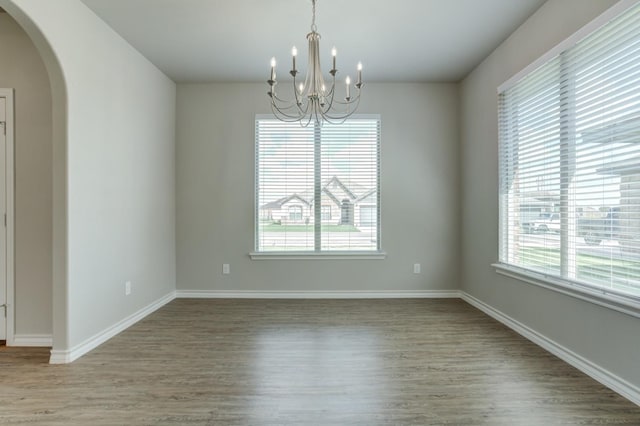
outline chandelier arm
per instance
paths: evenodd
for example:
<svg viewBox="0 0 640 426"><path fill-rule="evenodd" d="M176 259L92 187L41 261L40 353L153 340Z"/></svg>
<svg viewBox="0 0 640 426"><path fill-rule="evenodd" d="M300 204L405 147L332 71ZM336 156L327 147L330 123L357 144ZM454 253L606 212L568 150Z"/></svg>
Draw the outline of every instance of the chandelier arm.
<svg viewBox="0 0 640 426"><path fill-rule="evenodd" d="M278 105L277 103L273 102L272 101L272 105L280 111L292 117L295 116L301 116L303 115L303 111L301 111L294 106L292 105L286 106L288 105Z"/></svg>
<svg viewBox="0 0 640 426"><path fill-rule="evenodd" d="M327 96L333 96L333 95L335 91L335 76L334 76L332 81L331 88L327 94Z"/></svg>
<svg viewBox="0 0 640 426"><path fill-rule="evenodd" d="M309 108L307 103L307 108L303 110L297 102L296 103L288 101L283 100L276 96L275 97L276 100L282 103L282 105L278 105L278 103L272 98L271 103L280 111L284 114L287 114L288 117L296 117L290 113L283 112L286 110L297 110L298 114L296 115L302 119L306 114Z"/></svg>
<svg viewBox="0 0 640 426"><path fill-rule="evenodd" d="M279 121L286 122L290 123L299 122L304 118L304 116L300 117L291 117L282 113L282 112L272 105L272 112L275 117L278 118Z"/></svg>
<svg viewBox="0 0 640 426"><path fill-rule="evenodd" d="M323 121L332 125L339 125L344 123L348 117L349 116L341 117L332 117L328 116L325 114L326 115L322 115Z"/></svg>
<svg viewBox="0 0 640 426"><path fill-rule="evenodd" d="M302 115L302 116L306 116L307 115L309 111L312 106L311 102L307 102L306 107L305 105L304 111L302 108L298 107L299 111Z"/></svg>
<svg viewBox="0 0 640 426"><path fill-rule="evenodd" d="M321 113L319 117L318 110L319 109L315 109L313 113L313 115L315 118L315 122L319 124L321 124L323 121L323 116Z"/></svg>
<svg viewBox="0 0 640 426"><path fill-rule="evenodd" d="M277 117L278 117L280 121L287 122L298 122L304 119L306 115L298 115L294 116L286 113L274 106L272 106L272 110Z"/></svg>
<svg viewBox="0 0 640 426"><path fill-rule="evenodd" d="M325 95L324 93L325 98L329 98L330 96L332 99L335 91L335 77L333 77L332 83L330 88L329 91L325 91Z"/></svg>
<svg viewBox="0 0 640 426"><path fill-rule="evenodd" d="M332 95L329 103L325 109L323 111L323 117L327 117L327 116L331 117L331 111L334 110L334 104L340 104L340 102L334 98L334 95ZM346 104L349 105L351 104Z"/></svg>
<svg viewBox="0 0 640 426"><path fill-rule="evenodd" d="M340 105L352 105L357 102L359 101L361 94L359 90L356 96L357 97L352 98L348 101L343 101L345 102L336 99L335 102L335 104Z"/></svg>
<svg viewBox="0 0 640 426"><path fill-rule="evenodd" d="M273 114L281 121L288 122L292 122L296 121L295 118L289 116L282 112L278 107L273 104L271 104L271 109Z"/></svg>
<svg viewBox="0 0 640 426"><path fill-rule="evenodd" d="M331 123L332 121L330 120L342 120L337 124L342 124L347 119L355 113L359 105L360 101L360 97L358 96L357 100L355 102L355 106L352 110L348 111L347 111L346 115L339 116L333 116L329 114L325 114L324 116L327 120L327 121Z"/></svg>
<svg viewBox="0 0 640 426"><path fill-rule="evenodd" d="M285 108L293 108L294 106L294 102L289 101L282 99L275 94L273 94L272 97L272 102L278 101L283 104L288 104L290 105Z"/></svg>
<svg viewBox="0 0 640 426"><path fill-rule="evenodd" d="M301 101L300 102L298 91L296 85L296 77L294 74L293 79L293 90L294 94L295 102L297 105L300 105Z"/></svg>
<svg viewBox="0 0 640 426"><path fill-rule="evenodd" d="M301 106L303 103L301 99L304 92L303 92L299 94L297 89L296 86L296 77L294 74L293 79L293 89L295 101L295 105L298 109L301 114L306 114L306 112L308 108L309 103L307 103L307 107L304 111L306 111L303 113L303 108L302 110Z"/></svg>
<svg viewBox="0 0 640 426"><path fill-rule="evenodd" d="M327 108L325 109L323 114L330 111L332 107L334 102L335 90L335 75L333 78L332 86L329 94L330 98Z"/></svg>
<svg viewBox="0 0 640 426"><path fill-rule="evenodd" d="M305 116L309 113L310 103L307 103L306 107L307 108L303 109L296 105L291 105L287 107L282 107L278 105L274 102L272 102L273 108L277 109L281 115L285 117L289 120L295 121L304 119ZM296 108L295 113L287 111L295 108Z"/></svg>
<svg viewBox="0 0 640 426"><path fill-rule="evenodd" d="M298 121L302 119L303 119L306 114L307 113L302 113L296 114L294 115L285 111L285 109L281 108L276 104L272 101L271 106L272 112L274 112L274 115L279 115L279 116L284 118L285 119L279 118L283 121L291 122ZM275 111L279 112L277 113L279 114L275 114Z"/></svg>
<svg viewBox="0 0 640 426"><path fill-rule="evenodd" d="M303 119L299 120L300 126L305 128L308 127L312 120L313 116L314 115L310 114L307 116L302 118L306 118L306 124Z"/></svg>

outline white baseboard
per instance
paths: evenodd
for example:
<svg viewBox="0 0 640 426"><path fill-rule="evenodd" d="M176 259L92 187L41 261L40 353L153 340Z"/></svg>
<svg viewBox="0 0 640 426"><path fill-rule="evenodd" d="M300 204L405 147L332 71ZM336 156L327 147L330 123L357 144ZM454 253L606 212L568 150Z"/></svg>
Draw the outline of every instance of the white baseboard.
<svg viewBox="0 0 640 426"><path fill-rule="evenodd" d="M168 303L175 299L175 291L173 291L164 296L108 328L87 339L83 342L67 350L51 350L50 364L61 364L70 363L97 347L103 343L147 316Z"/></svg>
<svg viewBox="0 0 640 426"><path fill-rule="evenodd" d="M214 290L176 290L176 298L232 298L237 299L241 298L252 299L372 299L395 298L459 298L461 293L457 290L429 290L407 291L236 291Z"/></svg>
<svg viewBox="0 0 640 426"><path fill-rule="evenodd" d="M460 292L460 296L463 300L510 328L516 332L594 379L614 391L638 405L640 405L640 388L595 364L576 353L541 334L465 292Z"/></svg>
<svg viewBox="0 0 640 426"><path fill-rule="evenodd" d="M7 346L24 347L52 347L52 335L50 334L41 335L31 334L15 334L12 342L7 342Z"/></svg>

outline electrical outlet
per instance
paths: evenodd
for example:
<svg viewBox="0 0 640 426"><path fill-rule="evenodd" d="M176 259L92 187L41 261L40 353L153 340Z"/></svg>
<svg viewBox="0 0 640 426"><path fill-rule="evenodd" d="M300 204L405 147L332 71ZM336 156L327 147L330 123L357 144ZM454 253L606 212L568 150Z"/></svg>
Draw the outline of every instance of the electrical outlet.
<svg viewBox="0 0 640 426"><path fill-rule="evenodd" d="M416 274L420 274L421 272L421 265L418 263L417 263L413 265L413 273Z"/></svg>
<svg viewBox="0 0 640 426"><path fill-rule="evenodd" d="M222 274L230 274L230 264L223 264Z"/></svg>
<svg viewBox="0 0 640 426"><path fill-rule="evenodd" d="M125 284L125 295L127 295L127 296L131 294L131 281L126 281Z"/></svg>

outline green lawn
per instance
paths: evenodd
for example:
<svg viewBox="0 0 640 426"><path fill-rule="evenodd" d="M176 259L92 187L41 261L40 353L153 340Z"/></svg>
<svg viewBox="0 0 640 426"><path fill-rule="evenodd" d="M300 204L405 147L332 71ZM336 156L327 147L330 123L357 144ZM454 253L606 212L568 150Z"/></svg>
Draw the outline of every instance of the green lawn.
<svg viewBox="0 0 640 426"><path fill-rule="evenodd" d="M307 225L280 225L271 223L273 224L261 225L259 231L266 232L314 232L314 225L311 224ZM360 232L359 229L352 225L321 225L321 232Z"/></svg>
<svg viewBox="0 0 640 426"><path fill-rule="evenodd" d="M612 276L614 285L636 291L640 290L640 288L637 284L637 277L640 276L640 263L634 260L620 259L590 254L577 253L577 270L578 278L585 279L591 279L608 283ZM559 249L550 249L535 247L520 248L518 260L522 266L544 267L560 273L560 253Z"/></svg>

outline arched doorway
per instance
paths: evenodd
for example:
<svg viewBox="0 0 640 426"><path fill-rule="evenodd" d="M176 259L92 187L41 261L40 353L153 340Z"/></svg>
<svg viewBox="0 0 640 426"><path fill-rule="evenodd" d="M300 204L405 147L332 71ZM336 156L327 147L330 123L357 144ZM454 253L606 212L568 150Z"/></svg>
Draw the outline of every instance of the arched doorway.
<svg viewBox="0 0 640 426"><path fill-rule="evenodd" d="M28 301L49 304L51 339L53 348L67 348L67 340L66 244L66 130L67 126L66 105L66 90L62 70L50 45L34 23L16 4L9 0L0 0L0 6L24 31L37 51L46 71L50 92L49 126L47 130L39 129L48 132L49 150L44 156L48 162L48 183L50 187L47 194L49 229L47 253L49 265L48 271L50 286L50 293L44 295L45 301L37 291L21 295L19 268L16 272L16 296L19 303L20 297L24 299L23 303L15 305L17 311L14 318L18 320L30 309ZM21 186L24 182L18 181L16 185L16 216L29 209L20 205ZM22 120L33 120L35 117L18 117L17 114L29 114L16 108L16 126L22 125ZM19 232L16 236L16 254L20 256L21 244L27 244L27 240L21 243ZM18 168L20 164L20 152L16 152L16 177L21 178ZM16 267L21 268L22 259L16 258ZM43 123L31 123L36 127ZM27 183L24 190L28 194ZM37 184L43 184L40 178ZM15 230L20 230L19 223Z"/></svg>

